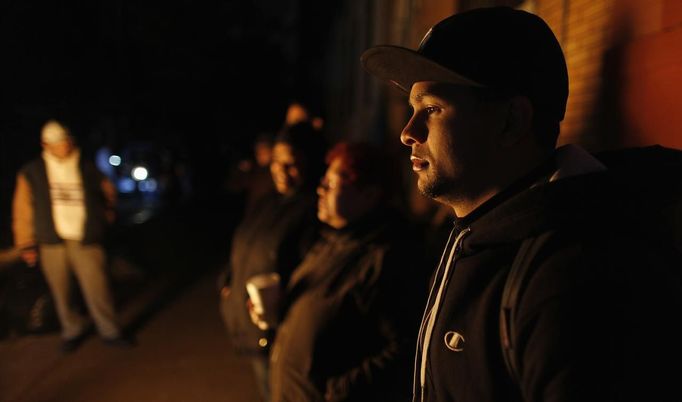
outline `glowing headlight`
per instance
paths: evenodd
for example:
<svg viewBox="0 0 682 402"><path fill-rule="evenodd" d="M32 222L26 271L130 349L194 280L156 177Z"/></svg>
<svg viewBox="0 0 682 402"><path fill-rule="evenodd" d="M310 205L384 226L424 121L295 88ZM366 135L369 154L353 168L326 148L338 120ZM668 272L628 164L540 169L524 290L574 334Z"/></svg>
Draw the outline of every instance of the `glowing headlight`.
<svg viewBox="0 0 682 402"><path fill-rule="evenodd" d="M139 166L132 169L132 176L134 180L140 181L145 180L148 176L148 172L146 168Z"/></svg>

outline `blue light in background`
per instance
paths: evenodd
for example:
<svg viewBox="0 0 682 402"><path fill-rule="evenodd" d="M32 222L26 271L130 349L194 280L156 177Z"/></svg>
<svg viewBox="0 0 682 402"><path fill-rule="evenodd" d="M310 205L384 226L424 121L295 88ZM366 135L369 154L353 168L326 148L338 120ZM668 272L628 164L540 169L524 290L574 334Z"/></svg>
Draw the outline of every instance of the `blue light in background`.
<svg viewBox="0 0 682 402"><path fill-rule="evenodd" d="M134 192L136 188L136 184L135 181L130 178L126 177L121 177L123 178L118 179L117 184L118 190L123 193L130 193Z"/></svg>
<svg viewBox="0 0 682 402"><path fill-rule="evenodd" d="M108 161L111 166L120 166L122 160L120 156L113 154L109 157Z"/></svg>
<svg viewBox="0 0 682 402"><path fill-rule="evenodd" d="M150 180L145 180L141 181L138 183L138 187L141 192L154 192L157 190L158 186L156 180L152 179L148 179Z"/></svg>

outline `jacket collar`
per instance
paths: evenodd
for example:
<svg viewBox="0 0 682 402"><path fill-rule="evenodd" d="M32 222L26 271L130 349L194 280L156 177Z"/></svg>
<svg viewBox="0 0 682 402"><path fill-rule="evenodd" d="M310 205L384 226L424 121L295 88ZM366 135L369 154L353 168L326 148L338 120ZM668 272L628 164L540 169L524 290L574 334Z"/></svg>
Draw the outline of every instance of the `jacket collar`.
<svg viewBox="0 0 682 402"><path fill-rule="evenodd" d="M570 145L558 148L550 159L491 198L465 217L454 220L456 233L468 227L472 230L464 242L463 249L475 249L485 244L516 242L529 236L554 227L571 225L575 226L591 218L608 206L612 187L605 166L578 146Z"/></svg>

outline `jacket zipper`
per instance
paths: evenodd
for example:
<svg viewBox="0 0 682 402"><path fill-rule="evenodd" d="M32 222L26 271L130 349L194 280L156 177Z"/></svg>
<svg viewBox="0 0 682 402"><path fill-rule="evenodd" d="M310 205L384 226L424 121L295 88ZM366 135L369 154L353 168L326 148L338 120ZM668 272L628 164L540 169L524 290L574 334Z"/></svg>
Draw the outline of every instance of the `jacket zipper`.
<svg viewBox="0 0 682 402"><path fill-rule="evenodd" d="M414 388L416 391L417 377L417 370L419 369L420 396L418 400L416 398L416 392L413 396L413 402L419 401L423 402L425 397L426 372L426 368L428 361L428 350L432 334L433 327L435 323L445 287L449 279L451 269L454 265L456 255L461 248L461 244L465 236L471 232L471 228L464 228L456 237L449 254L437 294L433 306L429 308L436 281L432 285L427 302L420 327L416 349L414 369ZM446 247L440 261L437 275L443 263L444 258L448 251ZM449 243L454 232L454 228L448 240ZM420 348L421 344L421 359L419 355Z"/></svg>

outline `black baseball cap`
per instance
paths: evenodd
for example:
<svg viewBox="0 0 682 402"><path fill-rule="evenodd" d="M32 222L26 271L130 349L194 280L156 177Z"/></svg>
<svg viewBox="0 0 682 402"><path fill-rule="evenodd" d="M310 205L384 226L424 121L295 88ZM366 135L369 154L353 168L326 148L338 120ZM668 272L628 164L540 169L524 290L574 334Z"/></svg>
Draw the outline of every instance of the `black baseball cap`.
<svg viewBox="0 0 682 402"><path fill-rule="evenodd" d="M471 87L487 88L512 95L523 95L528 97L536 110L562 121L564 116L568 94L568 76L566 64L560 44L547 24L538 16L524 11L506 7L492 7L475 9L450 16L433 26L424 37L416 51L398 46L376 46L365 51L361 57L362 65L369 73L394 84L407 93L413 84L420 81L436 81Z"/></svg>

